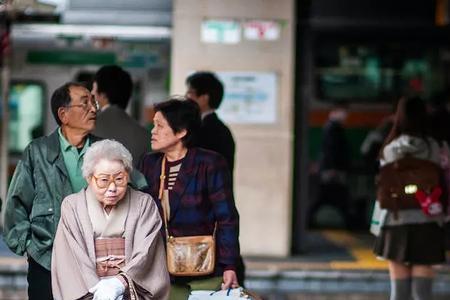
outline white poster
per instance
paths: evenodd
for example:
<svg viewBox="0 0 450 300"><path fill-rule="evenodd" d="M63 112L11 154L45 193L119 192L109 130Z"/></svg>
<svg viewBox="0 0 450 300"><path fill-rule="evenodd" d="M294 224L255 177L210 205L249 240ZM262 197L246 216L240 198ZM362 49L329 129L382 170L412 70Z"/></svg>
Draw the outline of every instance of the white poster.
<svg viewBox="0 0 450 300"><path fill-rule="evenodd" d="M243 24L244 36L247 40L263 41L274 41L280 39L281 27L279 22L273 21L267 21L256 20L252 21L246 22Z"/></svg>
<svg viewBox="0 0 450 300"><path fill-rule="evenodd" d="M225 93L223 101L220 107L217 111L218 115L227 123L250 124L272 124L276 122L277 116L277 75L273 72L217 72L218 76L224 85Z"/></svg>

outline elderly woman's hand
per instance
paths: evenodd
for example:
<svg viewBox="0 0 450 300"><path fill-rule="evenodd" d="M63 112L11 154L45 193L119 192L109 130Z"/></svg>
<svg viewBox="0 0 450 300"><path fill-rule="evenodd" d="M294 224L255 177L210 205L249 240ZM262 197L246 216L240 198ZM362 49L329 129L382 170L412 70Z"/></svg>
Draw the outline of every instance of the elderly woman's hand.
<svg viewBox="0 0 450 300"><path fill-rule="evenodd" d="M122 299L123 294L125 291L125 287L121 281L116 277L105 279L100 280L96 285L89 290L89 292L94 294L93 300L117 300Z"/></svg>
<svg viewBox="0 0 450 300"><path fill-rule="evenodd" d="M224 290L230 288L235 288L239 287L239 285L235 271L231 270L225 270L223 274L223 282L221 288Z"/></svg>

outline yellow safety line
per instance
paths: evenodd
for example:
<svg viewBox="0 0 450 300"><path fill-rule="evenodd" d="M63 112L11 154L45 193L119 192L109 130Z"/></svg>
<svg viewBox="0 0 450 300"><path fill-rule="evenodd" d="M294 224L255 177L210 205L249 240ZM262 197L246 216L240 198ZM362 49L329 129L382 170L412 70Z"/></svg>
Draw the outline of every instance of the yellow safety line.
<svg viewBox="0 0 450 300"><path fill-rule="evenodd" d="M362 245L361 241L356 238L346 231L340 230L325 230L321 232L323 236L332 242L340 246L347 248L352 256L354 257L355 261L330 261L330 269L371 269L384 270L388 268L387 262L377 259L371 250L366 245Z"/></svg>
<svg viewBox="0 0 450 300"><path fill-rule="evenodd" d="M347 231L339 230L321 230L318 233L331 242L335 244L346 248L354 259L350 261L340 261L334 260L330 262L304 261L278 261L274 262L260 261L254 261L250 260L245 262L248 269L255 270L269 270L273 271L290 270L332 270L382 270L384 271L388 269L388 265L386 261L377 259L370 248L357 238ZM438 267L437 269L450 270L450 264L445 264ZM446 256L450 258L450 251L448 251Z"/></svg>

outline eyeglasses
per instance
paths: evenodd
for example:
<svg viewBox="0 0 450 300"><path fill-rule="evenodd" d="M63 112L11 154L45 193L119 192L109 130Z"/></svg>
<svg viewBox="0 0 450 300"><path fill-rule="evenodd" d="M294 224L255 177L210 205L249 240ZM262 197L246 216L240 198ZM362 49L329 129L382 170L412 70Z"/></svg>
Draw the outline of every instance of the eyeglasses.
<svg viewBox="0 0 450 300"><path fill-rule="evenodd" d="M99 104L97 100L93 98L89 99L91 100L86 100L81 103L82 104L76 104L64 106L68 108L73 107L80 107L84 110L86 111L90 109L90 107L94 107L97 110L99 110Z"/></svg>
<svg viewBox="0 0 450 300"><path fill-rule="evenodd" d="M120 172L116 174L99 174L98 176L92 175L98 188L106 188L110 186L110 184L114 182L117 188L118 187L123 187L127 185L128 183L128 176L126 173Z"/></svg>

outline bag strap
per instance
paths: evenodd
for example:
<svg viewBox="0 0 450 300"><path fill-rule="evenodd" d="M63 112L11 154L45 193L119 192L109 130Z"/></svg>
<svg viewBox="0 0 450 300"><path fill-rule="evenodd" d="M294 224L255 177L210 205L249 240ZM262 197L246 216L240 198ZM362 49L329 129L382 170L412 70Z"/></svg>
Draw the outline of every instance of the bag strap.
<svg viewBox="0 0 450 300"><path fill-rule="evenodd" d="M397 195L393 200L393 216L396 221L398 219L399 203L400 200L399 199L400 195ZM399 176L394 176L393 180L397 186L400 186L401 184ZM396 170L400 167L399 164L399 160L397 160L393 162ZM411 153L406 153L402 159L404 158L408 158L412 157ZM403 186L402 189L404 188ZM400 193L402 192L401 190Z"/></svg>
<svg viewBox="0 0 450 300"><path fill-rule="evenodd" d="M168 199L164 199L164 185L166 176L165 173L166 160L166 156L164 155L162 160L161 167L160 179L159 194L158 196L161 203L162 208L163 212L163 217L165 226L166 240L170 239L169 238L168 226L168 222L167 221L169 217L165 206L169 204L164 202L168 201Z"/></svg>
<svg viewBox="0 0 450 300"><path fill-rule="evenodd" d="M127 273L123 272L120 272L119 275L122 275L120 276L124 277L128 284L128 287L130 295L130 300L138 300L138 294L136 290L136 288L134 282Z"/></svg>
<svg viewBox="0 0 450 300"><path fill-rule="evenodd" d="M158 196L161 201L162 199L164 189L165 173L166 156L164 154L161 165L160 179L159 194Z"/></svg>

